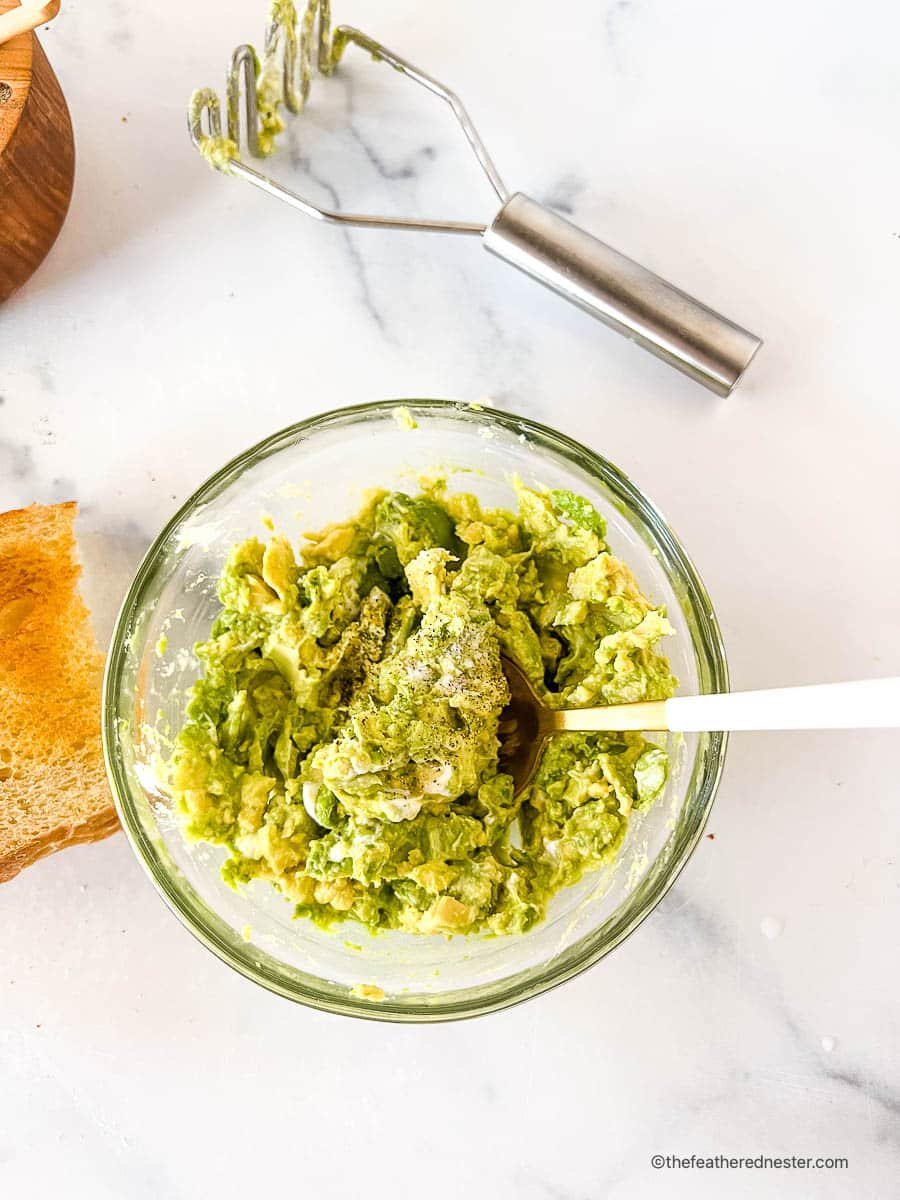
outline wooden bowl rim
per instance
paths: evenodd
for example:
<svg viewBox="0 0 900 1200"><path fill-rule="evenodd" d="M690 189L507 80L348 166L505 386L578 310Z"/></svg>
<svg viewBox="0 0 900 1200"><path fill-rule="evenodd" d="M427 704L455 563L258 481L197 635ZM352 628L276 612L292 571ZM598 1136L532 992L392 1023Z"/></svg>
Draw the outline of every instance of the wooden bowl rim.
<svg viewBox="0 0 900 1200"><path fill-rule="evenodd" d="M30 91L33 67L33 33L22 33L0 46L0 86L7 85L11 90L11 94L0 106L0 154L2 154L18 126ZM18 6L18 0L0 0L0 14Z"/></svg>

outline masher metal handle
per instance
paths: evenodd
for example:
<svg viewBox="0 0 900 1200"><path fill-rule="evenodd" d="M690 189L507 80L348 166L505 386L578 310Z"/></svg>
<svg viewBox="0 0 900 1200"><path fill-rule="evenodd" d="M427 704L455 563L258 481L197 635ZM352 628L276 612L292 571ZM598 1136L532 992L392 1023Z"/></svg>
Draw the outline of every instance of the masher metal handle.
<svg viewBox="0 0 900 1200"><path fill-rule="evenodd" d="M760 339L571 222L522 193L516 193L505 204L484 234L485 248L537 280L644 348L721 396L729 395L761 344Z"/></svg>
<svg viewBox="0 0 900 1200"><path fill-rule="evenodd" d="M212 89L202 89L193 95L188 121L192 139L214 167L238 176L314 218L345 225L479 235L488 249L722 397L731 392L761 344L760 339L551 210L520 193L510 195L458 94L360 30L345 25L330 29L330 0L309 0L301 19L285 0L272 7L276 17L269 25L262 65L251 45L236 48L227 77L227 136L222 134L219 100ZM448 103L502 206L491 224L347 213L324 208L240 161L241 140L255 157L266 154L279 127L276 110L281 103L294 113L300 112L308 96L314 60L320 74L332 75L348 44L352 43ZM268 113L263 120L258 99L264 91Z"/></svg>

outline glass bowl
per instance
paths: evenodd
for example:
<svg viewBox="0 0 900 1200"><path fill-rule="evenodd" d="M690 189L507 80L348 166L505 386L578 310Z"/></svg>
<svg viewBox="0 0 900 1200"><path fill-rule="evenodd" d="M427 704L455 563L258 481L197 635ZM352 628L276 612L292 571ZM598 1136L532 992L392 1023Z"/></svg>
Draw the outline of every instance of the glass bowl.
<svg viewBox="0 0 900 1200"><path fill-rule="evenodd" d="M635 814L617 862L555 896L544 922L524 935L444 938L390 932L373 935L351 922L327 932L293 916L293 906L266 882L233 891L220 877L224 848L184 841L154 766L182 722L189 688L199 673L192 646L207 635L217 609L216 580L233 542L262 534L265 517L297 543L303 533L358 510L363 490L377 485L412 490L422 472L444 472L454 489L474 491L484 503L516 507L509 475L518 474L526 484L571 489L587 497L607 519L610 548L633 568L647 596L666 605L677 634L665 647L684 694L728 690L727 671L720 633L708 596L687 554L652 503L615 466L563 434L511 414L446 401L408 400L367 404L312 417L266 439L227 464L199 488L157 537L135 576L116 624L104 682L103 735L107 767L120 819L136 853L169 907L206 946L244 976L292 1000L341 1014L408 1022L463 1018L500 1009L545 991L594 964L631 933L662 898L700 839L721 776L726 740L723 734L658 735L666 739L672 765L666 792L648 812ZM408 429L396 416L402 404L418 425ZM384 991L376 1000L362 984Z"/></svg>

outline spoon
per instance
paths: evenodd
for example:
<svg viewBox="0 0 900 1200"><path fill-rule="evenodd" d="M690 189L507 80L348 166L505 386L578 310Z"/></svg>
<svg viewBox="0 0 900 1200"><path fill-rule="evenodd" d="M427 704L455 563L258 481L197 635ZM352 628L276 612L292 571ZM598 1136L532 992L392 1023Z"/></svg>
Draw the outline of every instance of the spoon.
<svg viewBox="0 0 900 1200"><path fill-rule="evenodd" d="M551 709L539 698L522 670L505 655L501 661L510 691L510 701L501 714L499 727L502 770L513 777L516 796L529 786L548 738L559 732L700 731L879 728L900 726L900 677L756 691L677 697L665 700L575 709Z"/></svg>

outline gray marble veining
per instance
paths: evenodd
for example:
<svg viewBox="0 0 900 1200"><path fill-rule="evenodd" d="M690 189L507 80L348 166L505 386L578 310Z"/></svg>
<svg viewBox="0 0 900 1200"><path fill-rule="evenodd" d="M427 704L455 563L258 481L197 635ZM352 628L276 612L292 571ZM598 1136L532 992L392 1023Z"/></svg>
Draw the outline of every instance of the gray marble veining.
<svg viewBox="0 0 900 1200"><path fill-rule="evenodd" d="M849 8L760 0L751 13L710 0L663 5L642 0L573 1L560 22L537 0L489 6L466 0L443 10L398 0L334 0L335 19L360 25L460 89L507 179L760 331L767 343L736 396L720 404L488 258L473 241L327 229L206 170L186 140L183 110L192 87L218 80L232 46L259 38L264 14L237 0L200 0L190 7L69 2L43 39L71 106L80 159L71 213L56 248L29 286L0 310L0 508L76 497L88 595L103 641L133 569L157 531L198 483L243 447L305 414L382 396L433 395L490 401L557 426L618 462L660 506L698 564L722 625L736 687L900 672L897 624L900 417L892 352L900 303L897 11L873 0ZM533 1004L471 1024L431 1029L378 1029L295 1009L233 977L176 925L119 837L44 861L0 892L0 1192L165 1200L296 1187L327 1200L358 1193L380 1200L426 1186L430 1199L558 1200L733 1197L885 1200L898 1176L897 799L884 783L899 752L895 734L736 737L709 831L660 909L600 967ZM283 165L335 206L490 217L492 204L452 126L405 94L378 98L396 82L361 60L323 89L284 141ZM654 1170L651 1154L847 1155L846 1171Z"/></svg>

